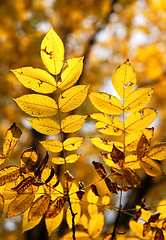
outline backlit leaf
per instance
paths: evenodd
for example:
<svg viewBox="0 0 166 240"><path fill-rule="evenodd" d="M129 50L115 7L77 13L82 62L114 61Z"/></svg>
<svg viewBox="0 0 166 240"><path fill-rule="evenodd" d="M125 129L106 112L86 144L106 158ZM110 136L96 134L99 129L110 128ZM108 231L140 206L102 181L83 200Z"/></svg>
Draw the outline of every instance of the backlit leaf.
<svg viewBox="0 0 166 240"><path fill-rule="evenodd" d="M0 170L0 186L4 185L5 183L10 182L15 180L19 177L20 173L20 168L16 166L8 166L10 167L5 167Z"/></svg>
<svg viewBox="0 0 166 240"><path fill-rule="evenodd" d="M83 224L84 229L87 229L88 227L88 218L86 214L82 214L81 218L80 219L82 226Z"/></svg>
<svg viewBox="0 0 166 240"><path fill-rule="evenodd" d="M81 145L83 142L84 138L80 137L71 137L73 138L69 138L64 141L63 144L64 149L68 151L72 151L78 149Z"/></svg>
<svg viewBox="0 0 166 240"><path fill-rule="evenodd" d="M63 219L63 215L64 211L62 208L62 210L57 216L53 218L49 218L45 219L46 227L46 228L48 232L49 237L53 231L60 225Z"/></svg>
<svg viewBox="0 0 166 240"><path fill-rule="evenodd" d="M129 223L131 229L136 235L137 236L141 239L145 239L151 239L152 235L152 231L150 230L146 236L145 238L143 236L143 225L142 223L138 221L139 222L136 222L132 220L132 221L129 222Z"/></svg>
<svg viewBox="0 0 166 240"><path fill-rule="evenodd" d="M119 149L114 146L116 145L113 145L113 148L110 154L111 157L113 162L116 164L118 164L122 169L123 166L125 157L123 152L119 150Z"/></svg>
<svg viewBox="0 0 166 240"><path fill-rule="evenodd" d="M77 161L80 157L80 155L78 154L70 154L72 155L68 155L65 159L66 163L73 163Z"/></svg>
<svg viewBox="0 0 166 240"><path fill-rule="evenodd" d="M76 115L72 115L68 116L61 121L61 128L64 133L72 133L78 131L84 124L85 120L87 117L88 116Z"/></svg>
<svg viewBox="0 0 166 240"><path fill-rule="evenodd" d="M4 200L8 200L16 197L18 194L16 191L12 190L16 185L16 183L14 182L9 182L5 184L3 194Z"/></svg>
<svg viewBox="0 0 166 240"><path fill-rule="evenodd" d="M102 199L102 204L104 205L108 205L110 202L110 196L107 194L103 196Z"/></svg>
<svg viewBox="0 0 166 240"><path fill-rule="evenodd" d="M59 108L61 112L68 112L75 109L81 105L84 101L87 95L88 90L89 86L87 85L78 85L80 86L76 86L72 87L61 94L58 100Z"/></svg>
<svg viewBox="0 0 166 240"><path fill-rule="evenodd" d="M118 142L114 143L110 141L102 138L100 137L91 137L90 139L92 143L92 144L101 149L108 152L111 152L113 147L113 144L116 144L114 145L118 148L122 148L123 150L123 144L120 142Z"/></svg>
<svg viewBox="0 0 166 240"><path fill-rule="evenodd" d="M30 125L37 131L43 134L50 135L55 135L59 133L60 131L60 126L57 121L49 118L35 118L33 119L27 120Z"/></svg>
<svg viewBox="0 0 166 240"><path fill-rule="evenodd" d="M90 189L87 194L87 201L90 203L94 203L94 204L98 202L99 197L95 195L93 191L91 190L93 189Z"/></svg>
<svg viewBox="0 0 166 240"><path fill-rule="evenodd" d="M155 119L157 115L157 113L155 109L149 108L145 108L137 112L135 112L131 114L126 118L125 123L125 128L127 132L135 132L143 129L149 126Z"/></svg>
<svg viewBox="0 0 166 240"><path fill-rule="evenodd" d="M26 178L21 181L16 187L12 188L12 190L14 190L18 192L19 194L23 192L30 186L35 182L35 178L31 176L30 176Z"/></svg>
<svg viewBox="0 0 166 240"><path fill-rule="evenodd" d="M61 82L58 82L58 88L62 90L64 90L72 86L79 78L82 72L83 68L83 57L79 57L81 58L74 58L67 60L67 61L63 69L61 76Z"/></svg>
<svg viewBox="0 0 166 240"><path fill-rule="evenodd" d="M108 189L111 193L117 193L116 186L117 186L115 182L114 184L113 180L112 182L111 179L107 178L103 179L105 180L106 185Z"/></svg>
<svg viewBox="0 0 166 240"><path fill-rule="evenodd" d="M81 214L81 207L79 203L72 203L71 206L72 210L74 213L75 215L76 213L74 220L74 221L75 226L78 222L80 218ZM70 209L70 207L68 207L66 216L66 220L68 225L71 230L72 227L72 215Z"/></svg>
<svg viewBox="0 0 166 240"><path fill-rule="evenodd" d="M35 147L31 147L33 148L30 148L24 151L21 156L20 161L21 161L21 165L22 167L27 169L30 170L31 170L31 168L35 165L39 158L39 155Z"/></svg>
<svg viewBox="0 0 166 240"><path fill-rule="evenodd" d="M49 203L51 198L50 195L44 194L46 195L43 195L36 199L35 202L33 202L30 208L28 215L28 219L29 221L37 219L41 217L48 209Z"/></svg>
<svg viewBox="0 0 166 240"><path fill-rule="evenodd" d="M35 177L39 176L40 174L43 170L48 162L49 156L47 151L45 156L38 166L35 170L34 173ZM54 175L54 170L53 173Z"/></svg>
<svg viewBox="0 0 166 240"><path fill-rule="evenodd" d="M125 157L125 161L124 166L128 168L135 169L139 169L140 168L139 161L137 159L137 155L133 154L131 154Z"/></svg>
<svg viewBox="0 0 166 240"><path fill-rule="evenodd" d="M55 115L57 112L58 107L56 102L50 97L44 95L36 94L27 94L15 99L14 100L23 111L28 114L35 117L45 117Z"/></svg>
<svg viewBox="0 0 166 240"><path fill-rule="evenodd" d="M88 233L79 231L76 231L75 234L77 240L91 240L91 239ZM73 240L73 232L68 232L70 233L65 234L60 240Z"/></svg>
<svg viewBox="0 0 166 240"><path fill-rule="evenodd" d="M99 236L103 229L104 225L104 216L102 212L101 212L97 214L96 217L93 218L89 220L88 232L89 234L92 238L97 238L95 237Z"/></svg>
<svg viewBox="0 0 166 240"><path fill-rule="evenodd" d="M129 61L130 60L127 60L117 68L113 75L112 79L112 83L115 89L119 96L123 99L127 97L128 95L132 90L135 87L136 83L136 75Z"/></svg>
<svg viewBox="0 0 166 240"><path fill-rule="evenodd" d="M26 194L21 194L19 195L10 203L8 209L6 218L7 217L11 217L19 215L28 209L31 204L33 201L35 197L36 196L32 193L28 193Z"/></svg>
<svg viewBox="0 0 166 240"><path fill-rule="evenodd" d="M13 125L7 130L3 143L3 156L8 157L11 155L11 151L12 152L20 137L22 133L20 129L17 127L15 123L13 123Z"/></svg>
<svg viewBox="0 0 166 240"><path fill-rule="evenodd" d="M124 101L124 111L127 113L134 112L139 110L143 108L148 104L150 100L154 90L151 88L138 88L128 95Z"/></svg>
<svg viewBox="0 0 166 240"><path fill-rule="evenodd" d="M145 222L143 225L143 237L145 237L151 229L150 223L149 222Z"/></svg>
<svg viewBox="0 0 166 240"><path fill-rule="evenodd" d="M55 158L51 158L51 161L55 164L60 165L65 163L65 159L61 157L53 157Z"/></svg>
<svg viewBox="0 0 166 240"><path fill-rule="evenodd" d="M107 175L107 174L102 164L99 162L92 161L92 163L94 166L97 172L101 178L105 178Z"/></svg>
<svg viewBox="0 0 166 240"><path fill-rule="evenodd" d="M164 240L164 235L162 230L161 229L157 229L154 237L154 240Z"/></svg>
<svg viewBox="0 0 166 240"><path fill-rule="evenodd" d="M106 164L107 165L111 167L118 168L119 168L119 165L113 162L112 158L110 154L110 153L106 154L102 154L103 159Z"/></svg>
<svg viewBox="0 0 166 240"><path fill-rule="evenodd" d="M6 158L2 155L4 154L0 154L0 165L2 165L6 160Z"/></svg>
<svg viewBox="0 0 166 240"><path fill-rule="evenodd" d="M0 217L2 215L4 207L4 200L3 195L0 194Z"/></svg>
<svg viewBox="0 0 166 240"><path fill-rule="evenodd" d="M163 143L157 144L151 148L149 154L148 152L148 157L152 159L161 160L165 160L166 158L166 144L164 141Z"/></svg>
<svg viewBox="0 0 166 240"><path fill-rule="evenodd" d="M46 220L48 218L54 218L61 212L66 201L64 197L60 196L62 197L58 197L50 204L46 213L45 216Z"/></svg>
<svg viewBox="0 0 166 240"><path fill-rule="evenodd" d="M143 168L146 173L151 176L155 176L156 177L165 175L164 174L162 168L157 162L149 158L145 157L140 161L140 165L142 169Z"/></svg>
<svg viewBox="0 0 166 240"><path fill-rule="evenodd" d="M58 140L47 140L43 141L40 141L40 142L44 148L52 152L61 152L63 150L63 146L61 142Z"/></svg>
<svg viewBox="0 0 166 240"><path fill-rule="evenodd" d="M24 67L22 68L21 68L13 70L12 71L18 79L25 87L40 93L51 93L56 90L56 82L54 78L48 73L45 71L41 69L29 67Z"/></svg>
<svg viewBox="0 0 166 240"><path fill-rule="evenodd" d="M95 125L97 129L98 127L99 132L109 135L114 135L118 136L122 135L124 129L122 121L115 117L110 117L110 115L102 113L94 113L90 115L92 119L93 119L97 122L96 123Z"/></svg>
<svg viewBox="0 0 166 240"><path fill-rule="evenodd" d="M97 205L93 204L89 204L88 207L88 211L90 218L92 218L96 217L96 216L98 213L98 209Z"/></svg>
<svg viewBox="0 0 166 240"><path fill-rule="evenodd" d="M59 74L62 68L64 59L64 48L63 43L60 38L52 28L51 28L44 38L41 44L41 57L44 64L50 73L54 74L55 75Z"/></svg>
<svg viewBox="0 0 166 240"><path fill-rule="evenodd" d="M98 92L91 92L89 95L89 97L93 105L100 111L104 113L115 115L119 115L122 114L123 110L122 109L122 102L117 98L112 95L110 95L106 93Z"/></svg>
<svg viewBox="0 0 166 240"><path fill-rule="evenodd" d="M140 160L145 156L146 156L149 150L150 142L149 142L144 134L143 133L138 143L137 148L137 159Z"/></svg>
<svg viewBox="0 0 166 240"><path fill-rule="evenodd" d="M137 173L132 169L128 168L123 168L123 175L126 181L133 187L137 188L141 187L141 180Z"/></svg>

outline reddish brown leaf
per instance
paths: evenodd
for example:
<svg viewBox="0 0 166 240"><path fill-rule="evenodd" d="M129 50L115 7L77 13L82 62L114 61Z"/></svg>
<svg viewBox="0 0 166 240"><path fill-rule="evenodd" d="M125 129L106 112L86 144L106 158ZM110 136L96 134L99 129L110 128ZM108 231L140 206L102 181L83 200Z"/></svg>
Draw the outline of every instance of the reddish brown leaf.
<svg viewBox="0 0 166 240"><path fill-rule="evenodd" d="M164 235L162 230L161 229L157 229L154 237L154 240L164 240Z"/></svg>
<svg viewBox="0 0 166 240"><path fill-rule="evenodd" d="M92 163L94 166L96 170L100 177L104 179L107 175L107 174L102 164L99 162L92 161Z"/></svg>
<svg viewBox="0 0 166 240"><path fill-rule="evenodd" d="M76 192L77 196L79 199L80 201L85 193L85 190L82 189Z"/></svg>
<svg viewBox="0 0 166 240"><path fill-rule="evenodd" d="M69 191L74 180L74 176L72 176L72 174L67 170L68 171L64 172L64 178L65 176L64 181L64 193L67 193Z"/></svg>
<svg viewBox="0 0 166 240"><path fill-rule="evenodd" d="M35 178L31 176L30 176L26 178L21 181L16 187L12 188L12 190L14 190L18 192L19 194L23 192L31 185L35 182Z"/></svg>
<svg viewBox="0 0 166 240"><path fill-rule="evenodd" d="M65 197L59 197L55 199L49 206L48 210L45 215L45 218L54 218L60 213L63 208L64 205L66 201Z"/></svg>
<svg viewBox="0 0 166 240"><path fill-rule="evenodd" d="M149 222L145 222L143 225L143 237L145 237L151 229L150 223Z"/></svg>
<svg viewBox="0 0 166 240"><path fill-rule="evenodd" d="M140 160L145 156L147 155L148 151L149 151L150 143L144 134L143 133L137 145L137 159Z"/></svg>
<svg viewBox="0 0 166 240"><path fill-rule="evenodd" d="M13 125L7 130L3 143L3 154L5 157L9 157L14 148L20 137L22 133L20 129L17 127L15 123L13 123Z"/></svg>
<svg viewBox="0 0 166 240"><path fill-rule="evenodd" d="M49 176L45 181L46 184L50 182L53 177L55 173L54 169L51 165L51 171Z"/></svg>
<svg viewBox="0 0 166 240"><path fill-rule="evenodd" d="M92 192L97 196L100 196L98 193L97 187L93 184L92 183L91 188Z"/></svg>
<svg viewBox="0 0 166 240"><path fill-rule="evenodd" d="M125 158L124 153L117 148L113 145L113 148L111 153L110 154L111 157L113 162L116 164L118 164L122 169L123 167L124 160Z"/></svg>
<svg viewBox="0 0 166 240"><path fill-rule="evenodd" d="M165 230L166 230L166 220L164 220L162 224L162 229Z"/></svg>
<svg viewBox="0 0 166 240"><path fill-rule="evenodd" d="M39 175L45 167L48 161L49 157L48 152L46 152L46 155L39 165L36 169L34 173L34 174L36 177L39 176Z"/></svg>
<svg viewBox="0 0 166 240"><path fill-rule="evenodd" d="M142 212L141 208L139 209L135 212L135 217L132 219L137 222L139 217L140 217Z"/></svg>
<svg viewBox="0 0 166 240"><path fill-rule="evenodd" d="M28 214L28 221L35 220L39 218L45 214L45 213L48 209L49 204L51 199L51 196L47 194L43 195L36 199L36 201L32 204Z"/></svg>
<svg viewBox="0 0 166 240"><path fill-rule="evenodd" d="M116 187L117 189L117 184L113 182L108 178L106 178L104 179L107 186L107 187L111 193L116 193L117 195L117 192Z"/></svg>
<svg viewBox="0 0 166 240"><path fill-rule="evenodd" d="M4 207L4 198L0 193L0 217L2 215Z"/></svg>
<svg viewBox="0 0 166 240"><path fill-rule="evenodd" d="M111 167L110 168L111 172L113 176L118 178L122 180L123 178L123 174L119 173L115 168Z"/></svg>
<svg viewBox="0 0 166 240"><path fill-rule="evenodd" d="M133 170L129 168L123 168L123 175L127 183L128 182L132 187L137 187L135 188L141 187L141 180L137 173Z"/></svg>
<svg viewBox="0 0 166 240"><path fill-rule="evenodd" d="M21 165L22 167L27 169L29 172L38 160L39 159L39 155L36 149L36 147L31 147L33 148L30 148L26 150L22 153L20 161L21 161Z"/></svg>
<svg viewBox="0 0 166 240"><path fill-rule="evenodd" d="M160 215L162 214L159 213L155 213L151 215L148 221L150 224L151 222L154 223L158 220Z"/></svg>

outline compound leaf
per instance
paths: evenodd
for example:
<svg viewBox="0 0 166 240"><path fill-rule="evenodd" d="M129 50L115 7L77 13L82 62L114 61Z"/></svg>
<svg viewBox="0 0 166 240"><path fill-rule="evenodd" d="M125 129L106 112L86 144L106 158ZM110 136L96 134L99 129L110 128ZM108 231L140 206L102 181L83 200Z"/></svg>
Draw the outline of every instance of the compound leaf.
<svg viewBox="0 0 166 240"><path fill-rule="evenodd" d="M126 98L135 86L136 84L136 75L129 61L130 60L127 60L117 68L113 75L112 82L113 85L115 89L118 94L122 99Z"/></svg>
<svg viewBox="0 0 166 240"><path fill-rule="evenodd" d="M21 214L22 213L27 210L33 201L35 197L36 196L32 193L29 193L25 194L21 194L16 197L9 205L6 218L16 216Z"/></svg>
<svg viewBox="0 0 166 240"><path fill-rule="evenodd" d="M80 86L76 86L72 87L64 92L60 95L58 100L59 108L61 112L68 112L73 110L80 106L84 101L87 95L88 90L89 86L87 85L78 85Z"/></svg>
<svg viewBox="0 0 166 240"><path fill-rule="evenodd" d="M71 137L73 138L68 138L63 142L63 146L65 150L70 151L71 151L75 150L79 148L83 142L84 138L82 137Z"/></svg>
<svg viewBox="0 0 166 240"><path fill-rule="evenodd" d="M64 133L72 133L78 131L84 124L85 120L87 117L88 116L76 115L72 115L68 116L61 121L61 128Z"/></svg>
<svg viewBox="0 0 166 240"><path fill-rule="evenodd" d="M9 157L11 154L20 137L21 137L22 132L21 131L16 125L14 122L11 127L7 130L3 143L3 156L5 157Z"/></svg>
<svg viewBox="0 0 166 240"><path fill-rule="evenodd" d="M40 141L41 145L46 149L52 152L60 152L64 149L63 148L62 142L61 142L58 140L46 140L44 141Z"/></svg>
<svg viewBox="0 0 166 240"><path fill-rule="evenodd" d="M35 117L44 117L51 116L56 114L58 109L57 103L50 97L44 95L36 94L26 94L28 95L24 95L15 99L14 100L23 111L28 114Z"/></svg>
<svg viewBox="0 0 166 240"><path fill-rule="evenodd" d="M148 104L150 100L154 90L151 88L138 88L129 94L124 101L124 111L127 113L134 112L139 110L143 108Z"/></svg>
<svg viewBox="0 0 166 240"><path fill-rule="evenodd" d="M109 135L113 135L118 136L122 135L124 129L122 121L115 117L112 117L111 119L110 115L102 113L94 113L90 115L92 119L94 119L96 121L95 125L99 132Z"/></svg>
<svg viewBox="0 0 166 240"><path fill-rule="evenodd" d="M128 132L135 132L143 129L149 126L155 119L157 115L157 113L155 109L149 108L145 108L137 112L135 112L131 114L126 118L125 123L125 130Z"/></svg>
<svg viewBox="0 0 166 240"><path fill-rule="evenodd" d="M58 82L58 88L62 90L64 90L72 86L79 78L82 72L83 68L83 57L79 57L81 58L74 58L67 60L67 61L63 69L61 76L61 82Z"/></svg>
<svg viewBox="0 0 166 240"><path fill-rule="evenodd" d="M57 121L49 118L36 118L28 120L27 120L30 125L37 131L40 133L48 135L55 135L59 133L60 131L60 126Z"/></svg>
<svg viewBox="0 0 166 240"><path fill-rule="evenodd" d="M96 92L91 92L89 95L90 100L95 107L100 111L104 113L115 115L119 115L123 113L122 103L119 99L112 95L106 94L108 93Z"/></svg>
<svg viewBox="0 0 166 240"><path fill-rule="evenodd" d="M54 77L53 77L48 73L45 71L41 69L29 67L22 67L24 68L14 69L16 70L11 70L15 75L18 79L25 87L40 93L51 93L56 90L56 83Z"/></svg>
<svg viewBox="0 0 166 240"><path fill-rule="evenodd" d="M44 38L41 44L41 57L44 64L50 73L57 75L59 74L62 68L64 60L64 48L63 43L60 38L55 31L51 28Z"/></svg>

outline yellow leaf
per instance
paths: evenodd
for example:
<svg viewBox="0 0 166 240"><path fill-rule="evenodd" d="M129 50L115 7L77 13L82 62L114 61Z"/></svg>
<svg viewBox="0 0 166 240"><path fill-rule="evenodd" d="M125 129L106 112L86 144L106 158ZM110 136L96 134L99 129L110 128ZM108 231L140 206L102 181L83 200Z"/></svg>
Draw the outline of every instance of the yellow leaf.
<svg viewBox="0 0 166 240"><path fill-rule="evenodd" d="M10 182L16 180L20 174L20 168L16 166L14 166L10 165L12 166L2 168L0 171L0 186L1 186L7 183L8 182Z"/></svg>
<svg viewBox="0 0 166 240"><path fill-rule="evenodd" d="M3 143L3 156L5 157L9 157L11 154L20 137L22 133L20 129L17 127L15 123L13 123L11 127L7 130ZM2 164L4 161L5 160L2 160Z"/></svg>
<svg viewBox="0 0 166 240"><path fill-rule="evenodd" d="M90 189L87 194L87 201L90 203L94 203L94 204L98 202L99 197L95 195L93 191Z"/></svg>
<svg viewBox="0 0 166 240"><path fill-rule="evenodd" d="M27 120L30 125L37 131L40 133L48 135L55 135L59 133L60 131L60 126L57 121L54 120L49 118L35 118L33 119Z"/></svg>
<svg viewBox="0 0 166 240"><path fill-rule="evenodd" d="M166 159L166 144L164 141L163 143L157 144L151 148L149 154L148 152L148 157L152 159L161 160L159 161L164 160Z"/></svg>
<svg viewBox="0 0 166 240"><path fill-rule="evenodd" d="M96 123L95 125L97 129L98 127L99 132L109 135L113 135L118 136L122 135L123 131L124 130L122 121L115 117L110 117L110 115L102 113L94 113L90 115L92 119L93 119L97 122Z"/></svg>
<svg viewBox="0 0 166 240"><path fill-rule="evenodd" d="M125 157L125 163L124 164L126 168L137 169L141 168L140 167L139 161L137 159L137 155L133 154L131 154Z"/></svg>
<svg viewBox="0 0 166 240"><path fill-rule="evenodd" d="M96 216L98 213L98 209L97 205L91 204L89 204L88 207L88 211L90 218L92 218L96 217Z"/></svg>
<svg viewBox="0 0 166 240"><path fill-rule="evenodd" d="M164 173L161 166L155 161L149 158L145 157L140 161L140 165L148 175L157 177L165 175L164 174Z"/></svg>
<svg viewBox="0 0 166 240"><path fill-rule="evenodd" d="M51 98L47 96L38 94L28 94L15 99L14 99L20 108L26 113L32 116L37 117L44 117L51 116L56 114L58 109L57 103Z"/></svg>
<svg viewBox="0 0 166 240"><path fill-rule="evenodd" d="M136 132L132 133L129 134L125 136L125 147L127 151L133 151L137 150L137 146L140 139L142 135L143 134L144 134L149 142L150 142L153 136L154 132L154 128L147 128L145 129L144 129L141 131Z"/></svg>
<svg viewBox="0 0 166 240"><path fill-rule="evenodd" d="M101 149L108 152L111 152L113 147L113 143L117 148L122 149L123 149L123 144L119 142L114 142L116 143L111 142L108 140L103 139L100 137L91 137L90 139L92 143L92 144Z"/></svg>
<svg viewBox="0 0 166 240"><path fill-rule="evenodd" d="M80 157L80 155L78 154L70 154L72 155L68 155L65 159L66 163L73 163L77 161Z"/></svg>
<svg viewBox="0 0 166 240"><path fill-rule="evenodd" d="M65 163L65 159L61 157L55 157L50 160L55 164L60 165Z"/></svg>
<svg viewBox="0 0 166 240"><path fill-rule="evenodd" d="M89 86L90 85L78 85L80 86L76 86L72 87L64 92L59 96L58 102L59 108L61 112L68 112L73 110L80 106L84 101L86 98Z"/></svg>
<svg viewBox="0 0 166 240"><path fill-rule="evenodd" d="M46 226L48 233L49 237L53 231L60 225L63 219L63 215L64 211L62 208L62 211L54 218L49 218L45 219Z"/></svg>
<svg viewBox="0 0 166 240"><path fill-rule="evenodd" d="M35 197L36 196L32 193L29 193L25 194L21 194L16 197L9 205L6 218L16 216L21 214L22 213L27 210L33 201Z"/></svg>
<svg viewBox="0 0 166 240"><path fill-rule="evenodd" d="M68 116L61 121L61 128L64 133L72 133L78 131L84 124L85 120L87 117L88 116L76 115L72 115Z"/></svg>
<svg viewBox="0 0 166 240"><path fill-rule="evenodd" d="M24 68L14 69L16 70L11 70L22 84L26 87L37 92L42 93L51 93L56 90L56 82L53 76L50 75L50 74L43 70L37 68L27 67L22 67Z"/></svg>
<svg viewBox="0 0 166 240"><path fill-rule="evenodd" d="M150 100L154 90L151 88L140 88L135 90L128 95L124 101L124 111L127 113L134 112L139 110L143 108L148 104Z"/></svg>
<svg viewBox="0 0 166 240"><path fill-rule="evenodd" d="M119 115L122 114L123 110L122 109L122 103L119 99L112 95L106 94L108 93L96 92L91 92L89 95L90 100L95 107L100 111L104 113L115 115Z"/></svg>
<svg viewBox="0 0 166 240"><path fill-rule="evenodd" d="M43 195L36 199L32 204L29 211L28 216L28 221L35 220L39 218L44 215L44 214L47 210L51 199L50 195L46 194L44 195Z"/></svg>
<svg viewBox="0 0 166 240"><path fill-rule="evenodd" d="M52 28L51 28L44 38L41 44L41 57L44 64L50 73L57 75L59 74L62 68L64 60L64 48L63 43L60 38Z"/></svg>
<svg viewBox="0 0 166 240"><path fill-rule="evenodd" d="M77 185L76 186L75 182L73 182L70 189L69 194L71 203L75 203L80 201L76 193L79 189Z"/></svg>
<svg viewBox="0 0 166 240"><path fill-rule="evenodd" d="M125 128L127 132L135 132L143 129L149 126L155 119L157 115L157 113L155 109L149 108L145 108L137 112L135 112L131 114L126 118L125 123Z"/></svg>
<svg viewBox="0 0 166 240"><path fill-rule="evenodd" d="M75 235L77 240L91 240L90 236L85 232L77 231L76 230ZM65 234L65 236L64 236L59 240L73 240L73 232L68 232L70 233Z"/></svg>
<svg viewBox="0 0 166 240"><path fill-rule="evenodd" d="M107 165L111 167L118 168L119 170L119 168L118 164L116 164L114 163L110 154L110 153L106 154L102 154L103 159L106 164Z"/></svg>
<svg viewBox="0 0 166 240"><path fill-rule="evenodd" d="M117 68L113 75L112 82L113 85L115 89L118 94L122 99L126 98L135 86L136 84L136 75L129 61L130 60L127 60Z"/></svg>
<svg viewBox="0 0 166 240"><path fill-rule="evenodd" d="M141 239L145 239L148 240L152 238L152 231L149 231L147 235L144 237L143 236L143 224L140 222L136 222L132 220L132 221L129 222L130 227L131 229L135 234L137 236Z"/></svg>
<svg viewBox="0 0 166 240"><path fill-rule="evenodd" d="M0 193L0 217L2 215L4 207L4 199L2 195Z"/></svg>
<svg viewBox="0 0 166 240"><path fill-rule="evenodd" d="M43 147L52 152L61 152L63 150L63 146L61 142L58 140L47 140L43 141L38 141L41 143Z"/></svg>
<svg viewBox="0 0 166 240"><path fill-rule="evenodd" d="M107 194L103 196L102 199L102 204L104 205L108 205L110 202L110 196Z"/></svg>
<svg viewBox="0 0 166 240"><path fill-rule="evenodd" d="M83 142L84 138L80 137L71 137L73 138L69 138L64 141L63 144L64 149L68 151L72 151L78 149L81 145Z"/></svg>
<svg viewBox="0 0 166 240"><path fill-rule="evenodd" d="M160 201L157 207L157 212L161 213L160 218L161 219L162 219L166 218L166 199L164 199Z"/></svg>
<svg viewBox="0 0 166 240"><path fill-rule="evenodd" d="M88 229L88 219L87 215L83 214L82 215L80 218L80 221L84 228L84 229Z"/></svg>
<svg viewBox="0 0 166 240"><path fill-rule="evenodd" d="M83 68L83 57L79 57L81 58L74 58L67 60L67 61L63 69L61 76L61 82L58 82L58 88L62 90L64 90L72 86L79 78L82 72Z"/></svg>
<svg viewBox="0 0 166 240"><path fill-rule="evenodd" d="M31 169L35 164L38 160L39 159L39 155L35 147L31 147L33 148L30 148L24 151L22 154L20 159L21 163L21 167L25 168L29 170L31 170Z"/></svg>
<svg viewBox="0 0 166 240"><path fill-rule="evenodd" d="M18 195L17 191L12 190L12 187L13 189L16 185L16 183L14 182L9 182L7 183L6 183L4 188L3 195L5 200L7 200L12 199Z"/></svg>
<svg viewBox="0 0 166 240"><path fill-rule="evenodd" d="M75 226L78 222L80 218L81 214L81 207L79 203L72 203L71 206L72 210L74 213L75 215L76 213L74 220L74 221ZM70 207L68 207L66 216L66 220L69 227L70 230L72 227L72 215L70 209Z"/></svg>
<svg viewBox="0 0 166 240"><path fill-rule="evenodd" d="M89 223L88 230L89 235L93 238L97 238L97 236L99 236L103 229L104 225L104 216L102 212L99 213L95 216L97 217L95 217L91 219L90 219Z"/></svg>
<svg viewBox="0 0 166 240"><path fill-rule="evenodd" d="M25 212L23 216L22 223L22 233L29 230L33 228L37 225L38 225L42 218L42 217L39 218L35 220L28 221L28 213L30 209L30 206ZM43 186L39 186L39 188L35 195L35 199L33 200L35 200L40 196L44 194L44 190Z"/></svg>
<svg viewBox="0 0 166 240"><path fill-rule="evenodd" d="M46 220L47 219L50 218L54 218L58 215L59 215L62 210L64 205L66 201L65 197L64 196L60 196L58 197L53 201L51 202L45 215Z"/></svg>
<svg viewBox="0 0 166 240"><path fill-rule="evenodd" d="M2 155L4 154L0 154L0 165L2 165L6 160L6 158Z"/></svg>

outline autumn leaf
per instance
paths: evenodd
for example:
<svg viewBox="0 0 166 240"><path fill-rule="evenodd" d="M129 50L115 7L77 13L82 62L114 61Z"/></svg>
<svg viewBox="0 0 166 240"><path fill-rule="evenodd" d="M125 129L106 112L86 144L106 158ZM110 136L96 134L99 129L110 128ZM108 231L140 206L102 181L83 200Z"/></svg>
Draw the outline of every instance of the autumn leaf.
<svg viewBox="0 0 166 240"><path fill-rule="evenodd" d="M21 167L28 170L29 172L32 168L37 162L39 158L39 154L36 149L37 148L33 147L31 148L30 148L24 151L21 156L20 160L21 164Z"/></svg>
<svg viewBox="0 0 166 240"><path fill-rule="evenodd" d="M102 164L99 162L92 161L92 163L94 166L97 172L101 178L105 178L107 175L107 174Z"/></svg>
<svg viewBox="0 0 166 240"><path fill-rule="evenodd" d="M76 86L72 87L61 94L58 100L58 102L59 108L61 112L68 112L73 110L80 106L84 101L87 95L88 90L89 86L87 85L78 85L80 86Z"/></svg>
<svg viewBox="0 0 166 240"><path fill-rule="evenodd" d="M85 119L86 121L87 116L77 115L72 115L68 116L61 121L61 128L64 133L72 133L77 131L84 125Z"/></svg>
<svg viewBox="0 0 166 240"><path fill-rule="evenodd" d="M149 158L145 157L139 162L139 163L141 167L142 168L143 168L146 173L151 176L160 177L158 176L163 176L165 175L163 171L161 166L155 161Z"/></svg>
<svg viewBox="0 0 166 240"><path fill-rule="evenodd" d="M48 218L54 218L61 212L66 201L65 197L58 197L52 202L50 203L52 204L50 204L46 213L45 216L46 220Z"/></svg>
<svg viewBox="0 0 166 240"><path fill-rule="evenodd" d="M56 90L56 82L53 76L52 76L48 73L45 71L41 69L29 67L22 67L24 68L14 69L16 70L11 70L15 75L18 79L25 87L40 93L51 93Z"/></svg>
<svg viewBox="0 0 166 240"><path fill-rule="evenodd" d="M150 150L148 154L148 157L152 159L161 161L166 159L166 143L162 142L164 143L157 144L153 146Z"/></svg>
<svg viewBox="0 0 166 240"><path fill-rule="evenodd" d="M0 186L4 185L5 183L10 182L17 179L19 177L20 173L20 168L16 166L11 166L13 165L6 167L5 167L0 170Z"/></svg>
<svg viewBox="0 0 166 240"><path fill-rule="evenodd" d="M57 102L56 104L55 100L50 97L44 95L36 94L29 94L19 97L14 99L14 100L23 111L28 114L35 117L45 117L52 116L56 114L58 109Z"/></svg>
<svg viewBox="0 0 166 240"><path fill-rule="evenodd" d="M103 229L104 225L104 216L102 212L99 212L94 218L90 219L89 223L88 230L89 235L93 238L97 238L95 237L99 236Z"/></svg>
<svg viewBox="0 0 166 240"><path fill-rule="evenodd" d="M71 151L75 150L79 148L83 142L84 138L80 137L71 137L73 138L68 138L63 142L63 146L65 150L70 151Z"/></svg>
<svg viewBox="0 0 166 240"><path fill-rule="evenodd" d="M17 127L15 123L13 123L13 125L7 130L3 143L3 156L5 157L9 157L11 154L15 146L20 138L22 133L20 129Z"/></svg>
<svg viewBox="0 0 166 240"><path fill-rule="evenodd" d="M41 57L44 64L50 73L57 75L59 74L62 68L64 60L64 48L63 43L60 38L55 31L51 28L44 38L41 44Z"/></svg>
<svg viewBox="0 0 166 240"><path fill-rule="evenodd" d="M54 218L45 218L45 222L48 233L49 237L53 231L57 228L58 228L61 223L63 219L64 210L62 208L62 211Z"/></svg>
<svg viewBox="0 0 166 240"><path fill-rule="evenodd" d="M3 195L0 194L0 217L2 215L4 208L4 199Z"/></svg>
<svg viewBox="0 0 166 240"><path fill-rule="evenodd" d="M41 145L46 149L52 152L61 152L63 150L63 146L61 142L58 140L47 140L43 141L40 141Z"/></svg>
<svg viewBox="0 0 166 240"><path fill-rule="evenodd" d="M91 137L90 139L92 143L92 144L101 149L108 152L111 152L113 148L113 144L114 145L119 149L123 149L123 143L119 142L114 142L114 143L108 140L104 139L100 137Z"/></svg>
<svg viewBox="0 0 166 240"><path fill-rule="evenodd" d="M106 185L108 189L111 193L116 193L117 195L117 189L116 191L117 184L112 181L110 180L112 179L107 178L103 179L105 180Z"/></svg>

